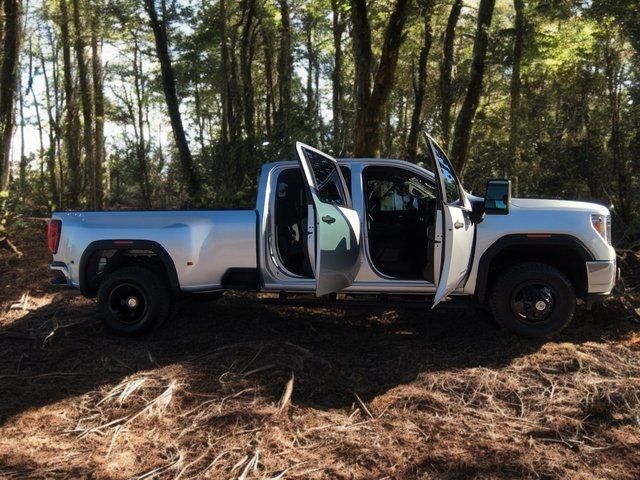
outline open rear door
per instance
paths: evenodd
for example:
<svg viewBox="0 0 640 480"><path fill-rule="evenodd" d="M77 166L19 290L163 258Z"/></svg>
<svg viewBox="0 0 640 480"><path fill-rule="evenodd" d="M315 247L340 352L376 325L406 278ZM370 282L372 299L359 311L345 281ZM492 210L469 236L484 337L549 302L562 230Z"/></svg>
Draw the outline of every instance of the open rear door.
<svg viewBox="0 0 640 480"><path fill-rule="evenodd" d="M308 234L313 236L315 230L315 239L310 239L309 245L315 245L315 259L310 258L316 280L316 295L320 296L341 290L352 284L360 267L360 222L356 211L352 209L352 205L346 184L335 159L307 145L297 142L296 147L297 154L315 211L315 229L310 228ZM311 215L307 221L312 224L314 220Z"/></svg>
<svg viewBox="0 0 640 480"><path fill-rule="evenodd" d="M467 277L473 250L474 235L475 227L470 219L471 206L463 191L462 187L448 159L442 149L430 136L426 135L427 141L432 157L442 215L442 239L443 245L440 265L434 265L435 270L440 268L439 275L434 275L437 280L437 289L434 301L434 307L456 289Z"/></svg>

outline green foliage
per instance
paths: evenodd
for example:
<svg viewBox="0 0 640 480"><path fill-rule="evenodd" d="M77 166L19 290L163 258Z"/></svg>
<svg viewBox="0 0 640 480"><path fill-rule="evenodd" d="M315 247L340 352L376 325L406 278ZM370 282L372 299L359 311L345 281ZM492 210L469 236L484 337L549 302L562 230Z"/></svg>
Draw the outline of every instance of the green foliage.
<svg viewBox="0 0 640 480"><path fill-rule="evenodd" d="M305 141L333 153L353 151L355 125L354 68L350 0L224 0L215 0L156 2L167 31L185 130L203 188L197 206L247 206L254 200L258 167L265 162L293 158L293 141ZM525 0L524 5L524 44L521 61L521 89L517 164L512 167L519 195L586 199L614 205L621 221L633 232L640 216L640 14L635 0ZM153 36L141 1L83 0L84 16L99 11L104 58L107 134L104 191L108 209L148 205L154 208L180 207L187 201L181 169L168 119ZM470 159L463 181L475 193L481 194L487 178L502 176L514 159L508 158L510 141L511 91L514 57L515 22L513 0L497 0L491 28L482 96L472 130ZM62 137L55 116L66 109L62 80L59 0L35 0L26 26L36 53L34 76L45 138L52 128L55 143ZM424 26L419 2L413 2L406 26L394 87L382 121L382 156L404 158L415 92L416 71ZM67 198L68 167L63 148L56 151L54 172L49 172L43 152L30 153L25 192L15 192L31 210L48 210L57 203L48 190L51 173L63 187L62 200ZM452 2L436 0L432 21L433 44L427 62L426 97L421 111L423 128L440 135L439 73L442 37ZM478 2L465 2L456 28L452 89L454 118L460 108L469 81ZM395 2L367 2L375 59L380 55L385 25ZM290 35L293 70L282 71L283 37ZM48 120L41 59L48 75L54 123ZM333 78L336 56L333 28L337 26L342 65L340 78ZM291 79L291 105L284 105L286 118L280 117L284 99L281 89L288 75ZM34 100L26 97L27 123L35 129ZM341 89L339 112L333 112L333 85ZM334 113L344 121L334 139ZM282 12L288 10L290 27L285 32ZM29 58L23 57L23 83ZM83 183L83 202L90 198ZM245 114L254 105L250 123Z"/></svg>

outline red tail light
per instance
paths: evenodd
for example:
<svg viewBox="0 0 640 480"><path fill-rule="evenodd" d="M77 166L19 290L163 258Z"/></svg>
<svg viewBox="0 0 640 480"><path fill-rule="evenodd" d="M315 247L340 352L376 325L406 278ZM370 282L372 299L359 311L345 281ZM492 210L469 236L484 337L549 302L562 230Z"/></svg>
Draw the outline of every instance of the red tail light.
<svg viewBox="0 0 640 480"><path fill-rule="evenodd" d="M62 224L61 220L52 219L48 223L47 237L49 250L54 254L57 253L60 240Z"/></svg>

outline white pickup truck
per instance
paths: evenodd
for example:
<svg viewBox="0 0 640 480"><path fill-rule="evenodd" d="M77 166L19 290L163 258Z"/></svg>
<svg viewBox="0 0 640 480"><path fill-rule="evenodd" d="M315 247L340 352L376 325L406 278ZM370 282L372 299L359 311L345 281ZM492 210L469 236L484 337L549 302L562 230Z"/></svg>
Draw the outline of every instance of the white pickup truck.
<svg viewBox="0 0 640 480"><path fill-rule="evenodd" d="M48 227L48 245L53 254L54 282L78 288L85 297L98 297L99 311L107 327L117 334L137 336L168 318L174 298L198 294L214 297L229 289L280 293L278 300L290 303L320 296L324 302L354 302L374 296L379 302L424 301L425 309L464 295L489 308L498 323L518 334L530 337L547 337L566 327L573 317L577 297L589 305L611 293L617 277L616 256L611 244L610 211L601 205L571 201L512 199L509 180L489 180L485 198L474 197L464 190L444 152L430 136L424 136L433 166L431 171L406 161L378 159L335 159L305 144L296 144L298 160L263 165L255 210L76 212L54 213Z"/></svg>

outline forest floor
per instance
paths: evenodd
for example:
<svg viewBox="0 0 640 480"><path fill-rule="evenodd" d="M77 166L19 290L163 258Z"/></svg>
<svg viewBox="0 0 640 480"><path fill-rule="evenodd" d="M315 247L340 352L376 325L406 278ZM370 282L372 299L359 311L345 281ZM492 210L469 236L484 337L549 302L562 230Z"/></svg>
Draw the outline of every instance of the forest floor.
<svg viewBox="0 0 640 480"><path fill-rule="evenodd" d="M499 329L485 316L462 310L427 319L425 313L397 311L364 312L262 306L253 295L228 294L216 304L182 304L173 319L144 339L121 339L106 333L97 319L94 302L50 286L44 226L28 224L12 232L13 242L26 254L21 260L4 251L0 253L0 478L298 478L487 478L640 479L640 267L640 256L628 252L623 260L629 292L587 312L581 308L571 326L554 341L538 342L521 339ZM281 405L288 384L292 386L290 401Z"/></svg>

